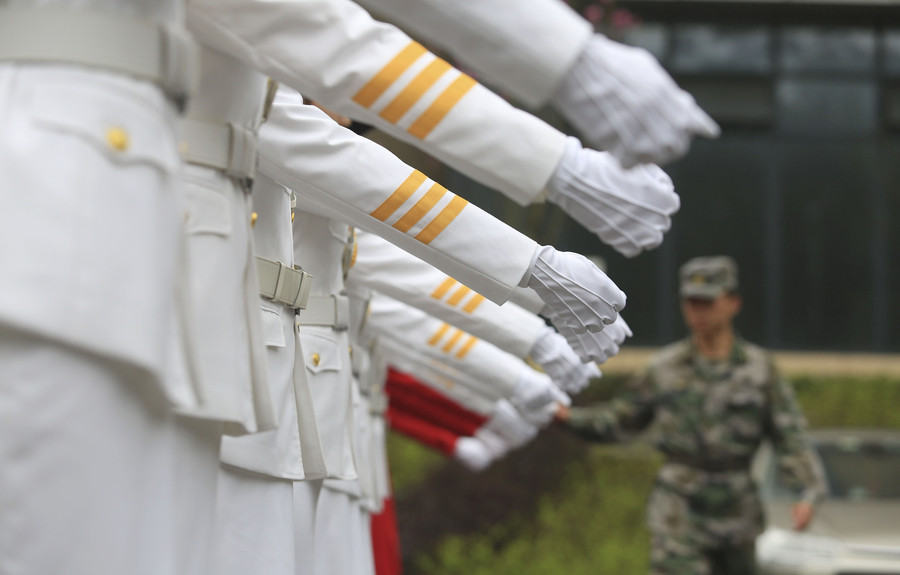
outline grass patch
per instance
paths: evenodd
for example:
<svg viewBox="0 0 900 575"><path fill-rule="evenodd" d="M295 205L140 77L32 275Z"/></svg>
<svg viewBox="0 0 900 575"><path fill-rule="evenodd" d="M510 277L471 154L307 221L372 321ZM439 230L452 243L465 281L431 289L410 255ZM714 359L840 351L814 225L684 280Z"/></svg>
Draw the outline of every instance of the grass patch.
<svg viewBox="0 0 900 575"><path fill-rule="evenodd" d="M446 460L443 455L397 433L388 433L387 448L392 480L395 493L402 493L406 490L422 483L430 472L442 466Z"/></svg>

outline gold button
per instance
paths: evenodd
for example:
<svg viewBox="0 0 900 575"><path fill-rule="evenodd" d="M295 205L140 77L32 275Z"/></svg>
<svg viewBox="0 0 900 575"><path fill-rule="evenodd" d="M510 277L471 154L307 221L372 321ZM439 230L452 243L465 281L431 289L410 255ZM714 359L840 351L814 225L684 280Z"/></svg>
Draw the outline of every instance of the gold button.
<svg viewBox="0 0 900 575"><path fill-rule="evenodd" d="M130 144L128 132L120 127L110 127L106 133L107 144L113 149L120 152L126 151Z"/></svg>
<svg viewBox="0 0 900 575"><path fill-rule="evenodd" d="M256 223L258 219L258 213L256 212L252 212L251 217L251 227L255 226Z"/></svg>
<svg viewBox="0 0 900 575"><path fill-rule="evenodd" d="M313 365L317 367L320 363L321 359L320 355L317 353L312 354L312 359Z"/></svg>

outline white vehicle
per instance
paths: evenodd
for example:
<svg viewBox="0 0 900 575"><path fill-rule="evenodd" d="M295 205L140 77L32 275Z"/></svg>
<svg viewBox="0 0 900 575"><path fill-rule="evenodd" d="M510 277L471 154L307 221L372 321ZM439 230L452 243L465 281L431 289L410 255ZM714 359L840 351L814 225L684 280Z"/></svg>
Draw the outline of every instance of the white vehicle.
<svg viewBox="0 0 900 575"><path fill-rule="evenodd" d="M821 430L810 433L824 472L828 488L826 499L819 505L814 520L806 531L798 532L791 528L790 508L796 497L780 480L771 448L767 446L761 450L754 465L754 472L759 479L768 522L767 530L757 539L757 560L759 575L900 575L900 431L874 430Z"/></svg>

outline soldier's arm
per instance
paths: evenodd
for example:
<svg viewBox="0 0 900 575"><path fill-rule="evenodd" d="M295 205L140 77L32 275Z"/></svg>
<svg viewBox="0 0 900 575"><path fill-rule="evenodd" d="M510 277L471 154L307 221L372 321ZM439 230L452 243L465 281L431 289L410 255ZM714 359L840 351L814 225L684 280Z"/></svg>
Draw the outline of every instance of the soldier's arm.
<svg viewBox="0 0 900 575"><path fill-rule="evenodd" d="M278 81L296 89L338 113L372 125L415 146L524 205L538 201L565 152L566 136L541 120L518 109L433 54L397 28L373 20L364 9L349 0L193 0L188 3L187 17L191 31L212 47L243 60Z"/></svg>
<svg viewBox="0 0 900 575"><path fill-rule="evenodd" d="M680 203L670 178L656 166L647 165L626 171L610 154L584 149L576 138L569 138L542 120L515 107L430 52L395 27L374 21L360 6L348 0L194 0L188 4L189 28L203 43L233 56L341 114L370 124L426 152L523 205L549 199L621 253L630 257L659 245Z"/></svg>
<svg viewBox="0 0 900 575"><path fill-rule="evenodd" d="M773 367L770 388L770 407L768 415L768 433L774 447L779 467L789 483L802 491L802 500L812 503L818 501L825 494L825 483L822 471L815 456L807 435L807 422L795 398L792 388L789 383L779 376Z"/></svg>
<svg viewBox="0 0 900 575"><path fill-rule="evenodd" d="M268 119L259 132L259 171L295 191L306 209L347 222L361 229L375 233L451 275L492 301L502 303L526 273L538 248L537 243L413 169L383 147L336 124L319 109L303 103L298 93L282 85L278 90Z"/></svg>
<svg viewBox="0 0 900 575"><path fill-rule="evenodd" d="M358 0L360 4L372 10L376 16L384 16L404 29L450 53L488 83L499 87L503 93L510 93L530 107L540 107L548 102L587 45L593 34L593 26L560 0L542 0L528 3L527 8L515 0L495 0L472 2L449 2L445 0Z"/></svg>
<svg viewBox="0 0 900 575"><path fill-rule="evenodd" d="M718 132L716 125L696 104L691 96L680 89L652 56L643 49L621 45L593 32L593 26L561 0L530 0L526 5L517 0L480 0L476 2L437 0L357 0L452 55L487 82L492 83L533 108L550 102L593 146L613 153L628 166L647 161L662 162L672 160L685 153L693 136L714 137Z"/></svg>
<svg viewBox="0 0 900 575"><path fill-rule="evenodd" d="M549 329L541 318L511 303L500 306L488 300L479 293L420 259L377 235L361 231L357 236L356 257L347 277L348 284L357 283L420 309L428 314L489 342L503 350L520 358L526 358L539 338Z"/></svg>
<svg viewBox="0 0 900 575"><path fill-rule="evenodd" d="M377 345L380 353L392 367L412 376L431 389L447 397L470 411L486 416L490 414L497 400L493 397L481 392L470 376L444 363L423 355L411 349L402 342L385 337L377 337Z"/></svg>
<svg viewBox="0 0 900 575"><path fill-rule="evenodd" d="M654 387L652 370L629 383L626 391L608 403L588 407L570 408L567 417L561 420L572 431L583 438L599 442L620 442L629 440L649 426L654 419Z"/></svg>

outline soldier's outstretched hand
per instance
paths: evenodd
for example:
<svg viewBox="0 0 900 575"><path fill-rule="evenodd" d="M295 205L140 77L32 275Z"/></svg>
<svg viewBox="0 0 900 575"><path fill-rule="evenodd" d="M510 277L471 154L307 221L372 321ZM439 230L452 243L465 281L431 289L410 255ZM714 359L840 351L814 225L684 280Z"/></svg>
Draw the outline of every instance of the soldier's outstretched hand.
<svg viewBox="0 0 900 575"><path fill-rule="evenodd" d="M669 75L648 51L612 41L601 35L595 35L560 85L554 98L554 106L584 137L589 144L614 154L627 168L642 163L667 163L686 153L694 136L717 137L720 132L718 125L698 106L691 95L679 88Z"/></svg>
<svg viewBox="0 0 900 575"><path fill-rule="evenodd" d="M661 244L664 234L671 227L671 216L680 208L680 200L668 175L657 166L650 164L642 165L625 170L611 154L583 148L577 138L569 138L564 155L547 186L548 200L558 205L583 226L595 234L603 241L627 257L637 256L641 251L652 249Z"/></svg>
<svg viewBox="0 0 900 575"><path fill-rule="evenodd" d="M593 360L601 364L619 353L621 345L627 337L631 337L632 333L629 327L620 314L614 323L607 326L601 332L588 331L574 335L577 341L575 348L579 354L587 354L591 349L596 356Z"/></svg>
<svg viewBox="0 0 900 575"><path fill-rule="evenodd" d="M522 373L515 390L509 401L518 411L524 420L532 425L543 427L552 421L558 405L571 403L569 397L552 382L549 377L527 367Z"/></svg>
<svg viewBox="0 0 900 575"><path fill-rule="evenodd" d="M626 296L599 268L582 255L569 252L560 252L550 246L541 246L530 270L527 286L535 290L545 303L543 312L585 362L605 360L608 352L597 341L578 337L586 332L599 332L616 321L619 311L625 307Z"/></svg>
<svg viewBox="0 0 900 575"><path fill-rule="evenodd" d="M569 394L574 394L578 393L588 386L592 379L597 379L603 375L593 362L584 363L568 343L564 337L548 326L546 331L535 343L530 353L531 357L562 390Z"/></svg>

